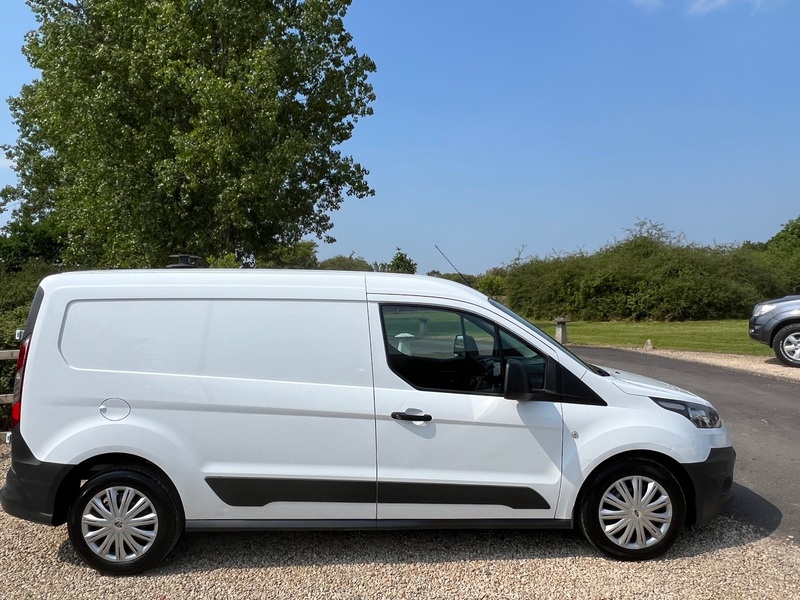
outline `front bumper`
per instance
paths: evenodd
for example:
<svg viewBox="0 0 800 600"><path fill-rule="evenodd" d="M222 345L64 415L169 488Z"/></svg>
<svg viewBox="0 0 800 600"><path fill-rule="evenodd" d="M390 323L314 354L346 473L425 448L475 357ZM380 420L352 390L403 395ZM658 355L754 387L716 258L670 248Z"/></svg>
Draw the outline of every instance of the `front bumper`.
<svg viewBox="0 0 800 600"><path fill-rule="evenodd" d="M73 466L42 462L36 459L26 444L17 427L12 433L12 456L11 467L7 473L5 485L0 491L0 505L5 512L19 518L49 525L58 525L64 522L67 508L56 505L59 487Z"/></svg>
<svg viewBox="0 0 800 600"><path fill-rule="evenodd" d="M699 526L709 522L720 513L733 496L732 490L734 466L736 455L733 447L711 449L709 456L704 462L687 464L683 465L694 487L695 507L695 513L694 525Z"/></svg>
<svg viewBox="0 0 800 600"><path fill-rule="evenodd" d="M768 317L767 319L759 317L751 317L748 326L748 333L750 338L761 343L768 345L770 344L770 340L771 328L767 329Z"/></svg>

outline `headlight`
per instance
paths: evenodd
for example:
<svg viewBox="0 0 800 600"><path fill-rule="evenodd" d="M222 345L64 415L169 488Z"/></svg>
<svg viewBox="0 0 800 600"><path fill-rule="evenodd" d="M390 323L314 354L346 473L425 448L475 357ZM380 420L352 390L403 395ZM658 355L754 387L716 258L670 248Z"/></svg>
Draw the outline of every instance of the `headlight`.
<svg viewBox="0 0 800 600"><path fill-rule="evenodd" d="M773 304L760 304L755 306L753 313L753 317L757 317L767 313L775 309L777 305Z"/></svg>
<svg viewBox="0 0 800 600"><path fill-rule="evenodd" d="M653 401L663 408L682 415L692 422L698 428L720 428L722 423L720 416L713 407L701 404L677 400L651 397Z"/></svg>

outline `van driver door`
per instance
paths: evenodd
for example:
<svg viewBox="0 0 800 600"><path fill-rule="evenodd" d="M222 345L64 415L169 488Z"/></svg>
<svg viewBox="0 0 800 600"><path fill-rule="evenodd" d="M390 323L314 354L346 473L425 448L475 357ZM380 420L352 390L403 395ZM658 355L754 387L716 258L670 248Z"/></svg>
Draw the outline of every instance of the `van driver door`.
<svg viewBox="0 0 800 600"><path fill-rule="evenodd" d="M396 301L369 304L373 354L376 412L378 515L379 524L448 521L481 519L498 525L507 520L554 519L561 483L562 437L562 415L560 402L510 400L503 397L504 366L510 357L523 362L533 385L544 386L547 356L483 316L464 310Z"/></svg>

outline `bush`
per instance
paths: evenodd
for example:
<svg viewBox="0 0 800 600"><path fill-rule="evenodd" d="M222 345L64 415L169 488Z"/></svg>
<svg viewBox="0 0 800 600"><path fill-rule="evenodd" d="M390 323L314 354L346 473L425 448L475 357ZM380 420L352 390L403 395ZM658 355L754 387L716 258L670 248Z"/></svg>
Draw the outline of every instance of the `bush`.
<svg viewBox="0 0 800 600"><path fill-rule="evenodd" d="M319 268L323 270L331 270L370 272L374 268L362 257L356 257L354 252L348 256L342 255L337 255L319 262Z"/></svg>
<svg viewBox="0 0 800 600"><path fill-rule="evenodd" d="M594 254L579 253L534 259L518 263L509 269L506 286L511 307L530 318L548 320L560 315L583 320L662 320L666 321L747 318L754 304L764 299L785 294L793 281L785 259L788 249L794 252L795 245L783 243L783 260L776 259L776 250L753 244L737 246L702 246L686 243L682 236L674 236L660 225L643 220L624 239L608 245Z"/></svg>
<svg viewBox="0 0 800 600"><path fill-rule="evenodd" d="M24 328L29 308L26 306L0 312L0 349L5 350L17 348L19 343L15 340L15 330ZM13 390L13 377L15 366L14 360L2 360L0 364L0 394L10 394ZM0 407L0 431L7 431L10 426L10 406L3 403Z"/></svg>
<svg viewBox="0 0 800 600"><path fill-rule="evenodd" d="M535 319L550 319L562 315L573 315L577 317L580 313L580 289L586 277L590 262L590 256L581 253L571 255L542 259L535 258L509 268L505 283L505 290L511 307L522 314Z"/></svg>
<svg viewBox="0 0 800 600"><path fill-rule="evenodd" d="M18 271L13 272L0 269L0 312L23 306L28 307L32 300L37 287L43 278L59 271L56 267L50 264L36 260L27 263Z"/></svg>
<svg viewBox="0 0 800 600"><path fill-rule="evenodd" d="M21 266L18 270L12 271L0 268L0 349L14 349L18 347L15 335L16 330L24 328L30 304L38 285L43 278L58 271L55 266L38 260L31 260ZM0 394L7 394L13 391L13 383L14 361L5 360L0 362ZM6 431L9 426L10 405L0 405L0 431Z"/></svg>

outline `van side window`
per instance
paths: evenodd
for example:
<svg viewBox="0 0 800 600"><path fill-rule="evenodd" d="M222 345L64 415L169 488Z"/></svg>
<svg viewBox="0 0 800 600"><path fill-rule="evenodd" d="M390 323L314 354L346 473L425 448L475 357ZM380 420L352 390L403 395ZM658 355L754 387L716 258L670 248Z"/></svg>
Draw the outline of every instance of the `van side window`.
<svg viewBox="0 0 800 600"><path fill-rule="evenodd" d="M543 389L546 360L541 354L514 336L481 317L454 310L417 306L383 305L381 309L383 328L389 366L394 373L416 388L429 390L502 395L506 360L512 358L522 361L528 371L533 389Z"/></svg>

